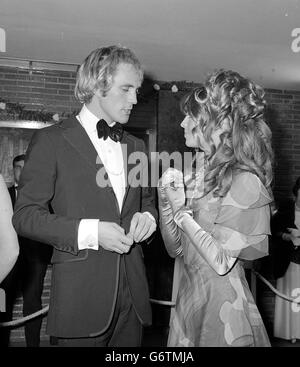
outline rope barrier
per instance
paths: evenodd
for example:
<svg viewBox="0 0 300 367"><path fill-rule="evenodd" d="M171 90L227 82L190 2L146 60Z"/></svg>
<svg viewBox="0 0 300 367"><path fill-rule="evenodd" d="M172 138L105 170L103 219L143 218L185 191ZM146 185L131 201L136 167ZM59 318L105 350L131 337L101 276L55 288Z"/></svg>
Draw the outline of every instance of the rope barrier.
<svg viewBox="0 0 300 367"><path fill-rule="evenodd" d="M12 327L21 325L26 322L41 315L42 315L46 314L49 310L49 305L46 306L40 310L36 311L36 312L24 317L14 320L6 322L1 322L0 324L0 328L3 327ZM150 302L153 303L167 306L174 307L176 302L159 300L154 299L150 299Z"/></svg>
<svg viewBox="0 0 300 367"><path fill-rule="evenodd" d="M0 327L8 327L17 326L22 324L30 320L39 316L47 313L49 309L49 305L46 306L40 310L37 311L27 316L20 318L11 321L5 322L0 323Z"/></svg>
<svg viewBox="0 0 300 367"><path fill-rule="evenodd" d="M267 280L260 274L254 270L252 268L252 272L263 282L278 296L290 302L292 302L296 304L300 304L300 301L296 301L295 299L284 294L280 292Z"/></svg>
<svg viewBox="0 0 300 367"><path fill-rule="evenodd" d="M28 321L41 315L43 315L47 313L49 309L49 305L46 306L40 310L27 316L14 320L0 323L0 328L3 327L12 327L20 325ZM259 273L252 269L250 270L264 283L278 296L290 302L292 302L296 304L300 304L300 301L295 301L295 299L284 294L280 292L267 280ZM172 307L174 307L176 302L170 301L158 300L150 298L150 302L156 304Z"/></svg>
<svg viewBox="0 0 300 367"><path fill-rule="evenodd" d="M153 303L167 306L174 307L175 307L176 303L171 301L167 301L152 299L150 299L150 302Z"/></svg>

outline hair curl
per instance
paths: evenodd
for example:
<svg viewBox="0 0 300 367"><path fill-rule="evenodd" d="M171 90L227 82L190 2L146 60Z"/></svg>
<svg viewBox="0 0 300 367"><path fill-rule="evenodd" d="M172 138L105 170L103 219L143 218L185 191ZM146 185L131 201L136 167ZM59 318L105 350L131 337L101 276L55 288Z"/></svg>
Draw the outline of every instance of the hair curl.
<svg viewBox="0 0 300 367"><path fill-rule="evenodd" d="M208 77L203 86L196 88L187 94L182 101L181 106L183 113L191 117L197 124L193 133L197 135L202 134L205 140L210 146L211 150L206 158L208 163L205 175L205 186L204 195L214 189L214 195L222 197L227 193L231 186L233 175L236 170L242 170L251 172L257 175L267 189L271 191L270 187L273 177L273 151L271 145L271 131L264 119L265 106L264 91L260 86L233 71L219 70ZM220 128L225 120L229 127L220 136L220 144L216 147L211 139L213 132Z"/></svg>
<svg viewBox="0 0 300 367"><path fill-rule="evenodd" d="M143 72L141 64L133 52L129 48L112 45L107 47L99 48L91 52L86 58L78 70L77 75L75 89L75 96L77 100L82 103L89 103L97 90L101 90L104 97L111 87L113 82L113 78L120 63L130 64L134 66L140 76L141 80L143 79Z"/></svg>

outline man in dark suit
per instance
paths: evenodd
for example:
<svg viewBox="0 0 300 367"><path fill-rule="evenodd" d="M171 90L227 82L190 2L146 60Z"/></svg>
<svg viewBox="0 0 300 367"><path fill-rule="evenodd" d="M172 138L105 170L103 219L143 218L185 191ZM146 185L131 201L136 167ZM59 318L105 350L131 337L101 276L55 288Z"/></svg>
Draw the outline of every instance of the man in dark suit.
<svg viewBox="0 0 300 367"><path fill-rule="evenodd" d="M52 248L49 246L43 246L37 242L27 238L19 236L20 254L17 262L12 272L11 278L14 278L11 282L10 296L11 302L10 309L12 312L13 303L19 286L20 286L23 298L23 316L29 315L41 309L42 307L42 297L45 274L52 254ZM25 337L27 347L38 347L40 344L40 333L42 321L42 317L37 317L25 323ZM18 195L18 187L21 173L24 167L25 155L23 154L17 156L13 159L14 185L8 188L11 197L13 208L15 205L16 199Z"/></svg>
<svg viewBox="0 0 300 367"><path fill-rule="evenodd" d="M141 85L143 75L140 64L135 55L127 48L112 46L97 49L88 56L78 70L75 91L76 98L84 104L79 114L51 127L40 130L34 135L27 151L25 167L22 173L18 199L12 223L19 234L54 246L51 291L47 328L49 334L58 338L59 346L141 346L142 326L151 324L151 310L141 242L149 240L156 228L157 215L151 190L141 184L137 185L131 172L139 166L128 158L138 152L142 157L145 149L144 142L122 131L122 124L127 123L132 109L137 102L137 92ZM139 176L146 174L143 168Z"/></svg>

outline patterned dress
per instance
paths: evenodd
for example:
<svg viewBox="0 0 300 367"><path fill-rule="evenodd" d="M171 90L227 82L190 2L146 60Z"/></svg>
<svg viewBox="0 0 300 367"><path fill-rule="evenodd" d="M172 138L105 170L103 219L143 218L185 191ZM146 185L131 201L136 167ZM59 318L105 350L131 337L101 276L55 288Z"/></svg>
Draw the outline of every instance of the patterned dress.
<svg viewBox="0 0 300 367"><path fill-rule="evenodd" d="M241 172L234 176L231 188L224 198L214 198L211 193L199 199L194 199L190 201L189 205L193 212L193 221L212 236L217 247L217 255L215 261L221 263L226 260L226 256L236 258L236 262L228 273L221 275L216 272L201 255L197 241L197 236L191 236L187 227L183 232L168 218L162 219L162 233L167 250L172 257L177 256L181 276L174 315L171 321L168 346L173 347L222 347L271 346L261 317L247 283L242 264L242 260L251 260L259 258L268 254L268 240L270 217L269 203L273 200L257 176L248 172Z"/></svg>

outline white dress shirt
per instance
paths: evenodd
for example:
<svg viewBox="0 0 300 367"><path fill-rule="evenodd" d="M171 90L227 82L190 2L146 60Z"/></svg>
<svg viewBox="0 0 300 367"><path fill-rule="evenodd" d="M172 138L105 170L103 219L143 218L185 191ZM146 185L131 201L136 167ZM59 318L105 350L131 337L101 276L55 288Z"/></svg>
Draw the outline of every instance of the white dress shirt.
<svg viewBox="0 0 300 367"><path fill-rule="evenodd" d="M122 149L120 142L115 142L109 136L105 141L103 138L99 139L98 136L96 126L99 119L84 105L79 114L76 118L85 130L89 137L97 152L99 157L105 168L117 199L120 211L121 213L123 199L125 194L125 179ZM99 219L82 219L80 222L78 232L78 246L79 250L88 248L91 249L98 250L98 229Z"/></svg>

